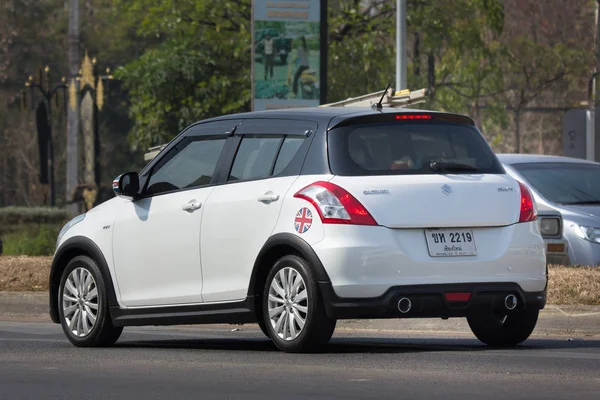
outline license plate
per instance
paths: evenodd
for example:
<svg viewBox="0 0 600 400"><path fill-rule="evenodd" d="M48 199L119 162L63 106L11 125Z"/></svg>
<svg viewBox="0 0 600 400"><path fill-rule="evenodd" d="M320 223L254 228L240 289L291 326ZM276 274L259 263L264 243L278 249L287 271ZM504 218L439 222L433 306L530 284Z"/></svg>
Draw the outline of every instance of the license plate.
<svg viewBox="0 0 600 400"><path fill-rule="evenodd" d="M425 232L427 244L430 256L435 257L468 256L473 256L477 255L474 234L472 230L464 229L427 229Z"/></svg>

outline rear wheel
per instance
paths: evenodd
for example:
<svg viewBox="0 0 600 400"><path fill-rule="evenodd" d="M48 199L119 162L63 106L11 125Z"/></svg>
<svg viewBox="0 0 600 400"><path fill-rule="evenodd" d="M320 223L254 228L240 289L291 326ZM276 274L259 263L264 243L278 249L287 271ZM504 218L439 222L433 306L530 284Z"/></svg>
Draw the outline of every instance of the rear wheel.
<svg viewBox="0 0 600 400"><path fill-rule="evenodd" d="M58 308L61 325L69 341L77 347L95 347L112 346L118 339L123 329L122 327L114 327L109 314L105 284L102 274L95 262L87 256L78 256L69 262L62 275L59 288Z"/></svg>
<svg viewBox="0 0 600 400"><path fill-rule="evenodd" d="M268 335L279 349L288 352L309 352L327 343L335 330L336 320L327 317L312 267L306 260L296 256L289 255L281 258L274 265L267 278L263 298L263 307L264 319Z"/></svg>
<svg viewBox="0 0 600 400"><path fill-rule="evenodd" d="M514 346L519 344L526 340L532 333L536 325L539 313L538 309L531 309L527 310L518 308L510 312L498 314L491 311L485 311L481 310L474 312L467 316L468 323L472 331L477 338L484 343L491 346Z"/></svg>
<svg viewBox="0 0 600 400"><path fill-rule="evenodd" d="M258 325L261 330L265 336L269 337L269 332L267 329L264 319L260 318L259 318L257 322Z"/></svg>

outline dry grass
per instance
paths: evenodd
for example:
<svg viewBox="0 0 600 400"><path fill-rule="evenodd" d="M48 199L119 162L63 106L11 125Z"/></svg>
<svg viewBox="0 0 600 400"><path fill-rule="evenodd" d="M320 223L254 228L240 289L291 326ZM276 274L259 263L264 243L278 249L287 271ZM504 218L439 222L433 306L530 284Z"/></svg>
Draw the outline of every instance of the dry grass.
<svg viewBox="0 0 600 400"><path fill-rule="evenodd" d="M49 272L51 267L52 257L9 256L0 256L0 291L48 291Z"/></svg>
<svg viewBox="0 0 600 400"><path fill-rule="evenodd" d="M600 267L574 267L552 266L549 269L548 302L552 304L571 305L600 305Z"/></svg>
<svg viewBox="0 0 600 400"><path fill-rule="evenodd" d="M548 302L552 304L573 305L600 305L600 268L551 266L549 270L550 276L548 295ZM6 256L0 256L0 291L48 291L48 279L52 258L48 257Z"/></svg>

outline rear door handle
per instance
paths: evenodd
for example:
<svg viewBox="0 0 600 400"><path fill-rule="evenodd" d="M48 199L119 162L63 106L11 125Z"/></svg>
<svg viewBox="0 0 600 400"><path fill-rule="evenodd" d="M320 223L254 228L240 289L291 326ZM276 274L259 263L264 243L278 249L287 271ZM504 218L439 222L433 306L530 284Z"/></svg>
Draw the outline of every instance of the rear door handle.
<svg viewBox="0 0 600 400"><path fill-rule="evenodd" d="M194 199L189 202L181 207L183 211L190 211L190 212L198 209L201 208L202 205L203 204L198 201Z"/></svg>
<svg viewBox="0 0 600 400"><path fill-rule="evenodd" d="M258 197L258 201L261 202L266 203L270 203L278 200L279 199L279 195L272 193L274 192L269 191L264 194Z"/></svg>

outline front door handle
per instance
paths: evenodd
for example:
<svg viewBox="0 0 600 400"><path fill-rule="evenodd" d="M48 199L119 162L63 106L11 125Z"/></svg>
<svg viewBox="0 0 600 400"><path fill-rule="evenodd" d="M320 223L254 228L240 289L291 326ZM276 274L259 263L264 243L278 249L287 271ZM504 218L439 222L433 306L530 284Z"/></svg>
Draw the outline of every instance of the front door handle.
<svg viewBox="0 0 600 400"><path fill-rule="evenodd" d="M203 204L198 201L194 199L189 202L181 207L183 211L189 211L191 212L200 208L201 208L202 205Z"/></svg>
<svg viewBox="0 0 600 400"><path fill-rule="evenodd" d="M272 193L274 192L269 191L264 194L258 197L258 201L260 202L267 203L267 204L278 200L279 199L279 195Z"/></svg>

